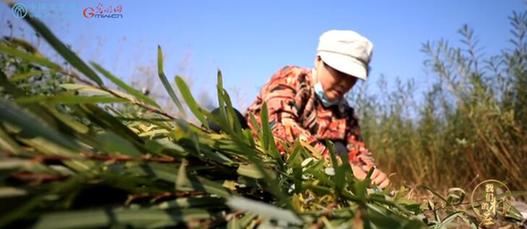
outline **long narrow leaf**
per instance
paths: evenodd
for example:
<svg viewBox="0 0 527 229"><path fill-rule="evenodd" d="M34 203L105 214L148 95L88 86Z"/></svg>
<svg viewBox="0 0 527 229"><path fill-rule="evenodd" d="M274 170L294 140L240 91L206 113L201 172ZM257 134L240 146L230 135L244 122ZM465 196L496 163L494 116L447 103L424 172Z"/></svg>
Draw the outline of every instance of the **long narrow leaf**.
<svg viewBox="0 0 527 229"><path fill-rule="evenodd" d="M343 166L339 165L335 153L334 145L333 143L328 141L326 144L328 146L330 154L332 165L335 173L334 180L333 184L337 193L341 193L344 188L345 184L345 177L344 170ZM347 162L342 162L345 163L349 163Z"/></svg>
<svg viewBox="0 0 527 229"><path fill-rule="evenodd" d="M217 124L219 124L222 128L222 130L232 135L233 135L237 134L232 130L233 124L233 116L228 115L227 110L227 104L226 100L228 96L224 95L226 94L224 87L223 89L223 79L222 72L218 69L217 76L217 84L216 86L218 103L219 117L219 122L215 120Z"/></svg>
<svg viewBox="0 0 527 229"><path fill-rule="evenodd" d="M20 151L21 148L20 147L16 142L15 140L11 138L12 137L8 135L2 126L0 126L0 149L3 150L7 151L11 153L15 154Z"/></svg>
<svg viewBox="0 0 527 229"><path fill-rule="evenodd" d="M0 52L16 57L18 57L30 62L34 63L56 70L60 69L60 66L57 65L46 58L18 50L18 49L10 47L2 43L0 43Z"/></svg>
<svg viewBox="0 0 527 229"><path fill-rule="evenodd" d="M162 83L169 95L172 100L176 105L178 109L178 110L185 118L186 114L186 113L180 101L166 77L164 73L163 66L163 57L162 50L160 46L158 46L158 54L157 58L158 74L160 79Z"/></svg>
<svg viewBox="0 0 527 229"><path fill-rule="evenodd" d="M225 89L224 91L223 89L223 101L224 99L226 105L225 108L226 108L225 111L229 121L230 121L229 125L235 134L237 134L241 132L241 126L239 121L234 111L234 109L231 102L230 97Z"/></svg>
<svg viewBox="0 0 527 229"><path fill-rule="evenodd" d="M212 215L205 210L199 209L184 209L176 211L151 209L118 209L112 210L99 209L97 210L88 210L68 212L63 212L48 214L43 216L36 225L35 228L90 228L99 227L124 226L130 226L139 228L160 227L166 227L175 226L190 220L197 220L210 218Z"/></svg>
<svg viewBox="0 0 527 229"><path fill-rule="evenodd" d="M52 33L47 26L46 26L39 20L28 12L28 15L24 18L34 30L38 32L61 56L73 66L87 77L94 81L99 85L103 85L102 81L94 71L81 59L63 43ZM10 7L13 7L14 3L9 3Z"/></svg>
<svg viewBox="0 0 527 229"><path fill-rule="evenodd" d="M138 156L142 154L131 142L124 138L114 133L110 132L104 132L106 133L101 133L96 136L98 142L98 146L104 151L111 154L124 154L132 156Z"/></svg>
<svg viewBox="0 0 527 229"><path fill-rule="evenodd" d="M120 121L116 118L102 109L97 105L87 103L89 104L81 104L75 107L80 112L87 116L90 120L103 128L116 134L126 139L133 144L137 148L141 151L146 151L143 141L137 134L132 131Z"/></svg>
<svg viewBox="0 0 527 229"><path fill-rule="evenodd" d="M46 106L45 108L56 118L66 125L79 133L85 134L88 133L89 129L87 126L80 122L76 120L71 116L67 115L60 112L56 109L50 106Z"/></svg>
<svg viewBox="0 0 527 229"><path fill-rule="evenodd" d="M267 218L272 219L282 220L288 223L295 224L300 224L303 222L300 218L296 216L296 214L291 211L284 209L279 208L272 205L266 204L262 202L259 202L241 197L234 196L228 199L227 203L231 208L248 211L255 213Z"/></svg>
<svg viewBox="0 0 527 229"><path fill-rule="evenodd" d="M76 104L97 103L125 103L130 101L120 98L105 96L88 96L66 95L61 95L49 96L37 95L39 96L24 97L16 99L15 101L22 104L27 103L36 103L40 102L52 104Z"/></svg>
<svg viewBox="0 0 527 229"><path fill-rule="evenodd" d="M201 109L196 101L192 95L189 88L182 78L182 77L178 76L177 75L175 80L181 94L187 105L196 118L200 121L202 125L208 126L207 122L203 114L203 110Z"/></svg>
<svg viewBox="0 0 527 229"><path fill-rule="evenodd" d="M30 70L30 71L22 73L19 73L12 76L9 80L9 81L14 82L22 81L27 80L32 77L37 75L39 76L43 74L43 72L41 71Z"/></svg>
<svg viewBox="0 0 527 229"><path fill-rule="evenodd" d="M130 86L112 74L101 66L96 63L92 62L92 66L104 76L128 93L132 95L136 98L146 103L155 107L159 108L159 105L153 100L139 91Z"/></svg>
<svg viewBox="0 0 527 229"><path fill-rule="evenodd" d="M462 211L451 212L447 217L446 216L443 220L440 225L437 225L436 228L447 228L450 223L456 218L461 216L465 213Z"/></svg>
<svg viewBox="0 0 527 229"><path fill-rule="evenodd" d="M274 139L268 117L268 108L266 103L264 103L262 107L261 115L262 127L262 132L264 144L264 146L268 154L272 156L273 158L278 160L280 165L284 164L283 163L282 159L276 147Z"/></svg>
<svg viewBox="0 0 527 229"><path fill-rule="evenodd" d="M42 137L66 147L70 149L78 149L79 145L74 141L68 137L58 132L42 123L42 121L30 114L14 104L3 99L0 99L0 110L3 112L0 112L0 120L5 121L17 127L22 129L22 131L27 131L27 133L31 133L32 135Z"/></svg>

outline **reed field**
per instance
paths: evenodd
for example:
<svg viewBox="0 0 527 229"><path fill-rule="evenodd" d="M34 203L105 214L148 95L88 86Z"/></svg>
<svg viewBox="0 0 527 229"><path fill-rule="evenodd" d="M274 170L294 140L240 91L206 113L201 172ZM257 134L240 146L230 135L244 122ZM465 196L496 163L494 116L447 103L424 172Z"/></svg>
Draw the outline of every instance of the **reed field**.
<svg viewBox="0 0 527 229"><path fill-rule="evenodd" d="M430 90L424 92L424 99L416 102L414 81L397 81L391 89L381 81L378 86L383 95L373 95L367 91L369 84L351 96L350 100L357 104L361 119L361 125L368 146L376 155L378 162L384 170L396 173L393 177L399 184L426 184L443 189L454 186L469 188L483 180L492 178L506 181L510 187L519 190L527 190L527 63L527 14L515 12L510 18L511 24L510 47L504 48L500 54L483 58L483 44L478 44L473 31L466 25L459 29L459 35L463 45L459 47L454 47L444 40L422 44L422 50L428 58L423 62L433 83Z"/></svg>

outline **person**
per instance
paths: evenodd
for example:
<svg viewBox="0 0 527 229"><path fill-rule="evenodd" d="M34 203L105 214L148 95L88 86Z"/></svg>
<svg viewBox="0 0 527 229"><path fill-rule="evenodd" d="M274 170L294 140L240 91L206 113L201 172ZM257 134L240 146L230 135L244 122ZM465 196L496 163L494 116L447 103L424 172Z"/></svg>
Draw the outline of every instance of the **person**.
<svg viewBox="0 0 527 229"><path fill-rule="evenodd" d="M354 175L360 179L364 179L370 169L374 168L371 178L373 183L383 188L389 185L390 181L387 175L376 167L371 152L366 148L362 138L358 121L353 108L349 106L344 96L355 85L358 80L366 80L370 69L369 65L372 54L373 44L366 38L356 32L348 30L331 30L324 33L320 36L313 69L294 66L285 66L272 76L270 80L263 86L256 99L247 109L245 119L250 121L250 114L255 117L259 125L262 125L260 117L263 104L267 103L268 113L268 120L279 149L283 150L282 142L293 143L297 139L311 145L326 158L329 152L324 143L327 139L334 142L338 153L347 153ZM248 122L249 128L255 131L257 127Z"/></svg>

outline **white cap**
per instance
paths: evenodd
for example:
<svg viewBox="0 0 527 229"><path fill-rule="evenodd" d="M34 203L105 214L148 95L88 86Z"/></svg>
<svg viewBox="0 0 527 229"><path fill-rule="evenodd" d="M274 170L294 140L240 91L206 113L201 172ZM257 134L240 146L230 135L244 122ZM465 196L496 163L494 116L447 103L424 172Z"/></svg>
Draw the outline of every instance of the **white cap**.
<svg viewBox="0 0 527 229"><path fill-rule="evenodd" d="M368 70L373 48L373 44L368 39L353 31L347 30L331 30L324 33L320 36L319 43L317 50L317 54L326 64L339 71L356 77L360 79L366 80L368 75Z"/></svg>

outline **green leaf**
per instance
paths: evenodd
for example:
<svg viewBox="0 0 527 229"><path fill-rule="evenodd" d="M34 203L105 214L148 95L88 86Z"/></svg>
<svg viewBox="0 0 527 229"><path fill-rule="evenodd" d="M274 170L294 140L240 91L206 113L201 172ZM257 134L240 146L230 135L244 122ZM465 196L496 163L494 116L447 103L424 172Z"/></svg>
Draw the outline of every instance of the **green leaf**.
<svg viewBox="0 0 527 229"><path fill-rule="evenodd" d="M243 228L239 221L239 219L235 217L231 217L233 218L231 219L227 222L227 229L238 229Z"/></svg>
<svg viewBox="0 0 527 229"><path fill-rule="evenodd" d="M1 72L0 70L0 86L3 88L1 89L15 98L26 95L24 94L26 93L22 90L18 88L9 81L7 77L2 70Z"/></svg>
<svg viewBox="0 0 527 229"><path fill-rule="evenodd" d="M178 198L174 200L166 201L156 205L156 207L160 209L183 208L192 208L196 207L209 208L221 208L225 203L225 199L216 197L198 197L194 198L190 197L188 198ZM224 208L227 208L226 204Z"/></svg>
<svg viewBox="0 0 527 229"><path fill-rule="evenodd" d="M266 103L264 102L262 106L261 117L262 127L262 136L264 147L269 155L273 157L275 159L279 161L278 165L283 165L284 163L276 147L274 139L269 121L268 116L268 108Z"/></svg>
<svg viewBox="0 0 527 229"><path fill-rule="evenodd" d="M218 104L220 111L220 116L222 120L225 120L226 118L225 108L225 104L223 96L222 96L224 91L223 84L223 79L222 74L220 70L218 70L217 75L217 83L216 87L217 91Z"/></svg>
<svg viewBox="0 0 527 229"><path fill-rule="evenodd" d="M50 96L38 95L36 96L24 97L18 98L14 101L21 104L33 103L37 103L41 102L51 104L75 104L98 103L126 103L130 101L121 98L106 96L98 96L100 95L92 96L88 96L66 95L60 95Z"/></svg>
<svg viewBox="0 0 527 229"><path fill-rule="evenodd" d="M368 198L370 202L374 202L378 204L383 204L397 209L402 212L406 214L412 214L412 212L408 209L392 201L386 199L386 198L381 192L377 193L373 192Z"/></svg>
<svg viewBox="0 0 527 229"><path fill-rule="evenodd" d="M394 215L382 208L376 205L372 204L367 204L368 210L367 209L368 218L373 224L379 228L425 228L424 223L418 221L414 222L411 220ZM414 227L408 227L410 226L416 226Z"/></svg>
<svg viewBox="0 0 527 229"><path fill-rule="evenodd" d="M69 158L80 158L80 155L78 155L79 150L75 149L68 148L61 145L50 140L40 136L36 137L33 135L24 135L17 137L19 141L33 149L37 152L44 155L48 155L64 157Z"/></svg>
<svg viewBox="0 0 527 229"><path fill-rule="evenodd" d="M225 103L226 104L225 111L229 121L229 125L230 129L232 129L234 134L241 133L241 126L234 111L230 98L226 90L223 90L223 92L222 96Z"/></svg>
<svg viewBox="0 0 527 229"><path fill-rule="evenodd" d="M158 138L160 139L149 140L145 140L145 147L150 153L164 155L171 155L180 157L184 157L188 155L188 154L183 147L171 141L167 138Z"/></svg>
<svg viewBox="0 0 527 229"><path fill-rule="evenodd" d="M60 112L56 109L51 107L46 106L45 108L56 118L66 125L79 133L83 134L87 134L89 130L89 127L74 119L73 117L66 114Z"/></svg>
<svg viewBox="0 0 527 229"><path fill-rule="evenodd" d="M169 182L174 183L176 182L178 178L174 170L173 164L169 166L164 165L154 164L142 164L138 167L129 168L130 172L134 172L138 175L148 176ZM186 173L191 190L202 191L216 195L220 197L229 197L230 193L219 183L209 180L208 179L190 174Z"/></svg>
<svg viewBox="0 0 527 229"><path fill-rule="evenodd" d="M4 150L13 154L17 154L21 149L19 145L17 144L15 140L11 138L7 132L4 129L0 124L0 149L3 150Z"/></svg>
<svg viewBox="0 0 527 229"><path fill-rule="evenodd" d="M248 228L250 222L258 216L257 214L250 212L246 212L244 216L239 220L239 223L240 227L238 228Z"/></svg>
<svg viewBox="0 0 527 229"><path fill-rule="evenodd" d="M53 47L55 51L56 51L67 61L74 67L86 76L99 85L103 85L102 81L94 71L72 51L64 44L50 31L48 27L44 25L41 21L29 13L24 18L30 25L36 31ZM14 3L9 3L10 7L12 7Z"/></svg>
<svg viewBox="0 0 527 229"><path fill-rule="evenodd" d="M180 101L166 77L164 73L163 66L163 57L162 50L160 46L158 46L158 54L157 58L158 68L158 74L161 81L163 85L167 91L169 95L172 100L176 105L179 111L183 117L186 117L186 113Z"/></svg>
<svg viewBox="0 0 527 229"><path fill-rule="evenodd" d="M251 123L254 129L256 129L257 133L261 133L261 129L260 125L258 125L257 121L254 115L255 114L249 113L249 116L250 120L249 120ZM261 137L260 140L262 140Z"/></svg>
<svg viewBox="0 0 527 229"><path fill-rule="evenodd" d="M520 206L515 206L515 204L511 204L511 205L508 211L506 212L505 212L504 216L508 218L514 219L518 221L520 221L524 220L524 218L522 214L518 208ZM525 211L525 209L522 209L522 211Z"/></svg>
<svg viewBox="0 0 527 229"><path fill-rule="evenodd" d="M297 193L300 193L304 191L304 188L302 184L302 168L300 167L293 167L293 179L295 187L294 191Z"/></svg>
<svg viewBox="0 0 527 229"><path fill-rule="evenodd" d="M217 95L219 107L218 106L219 113L219 117L213 117L209 116L210 119L215 122L220 126L222 130L230 135L234 138L239 140L243 140L243 135L239 121L235 113L229 96L227 92L223 87L223 83L222 74L220 70L218 70L217 81Z"/></svg>
<svg viewBox="0 0 527 229"><path fill-rule="evenodd" d="M144 147L143 140L132 131L119 120L95 104L91 104L83 104L74 107L80 112L87 116L89 120L103 128L103 129L110 130L114 133L122 137L127 139L129 142L134 143L135 147L142 151L146 151Z"/></svg>
<svg viewBox="0 0 527 229"><path fill-rule="evenodd" d="M448 200L440 194L430 187L426 185L420 185L419 187L423 188L429 191L433 194L439 198L447 204L448 204Z"/></svg>
<svg viewBox="0 0 527 229"><path fill-rule="evenodd" d="M65 89L68 91L75 91L79 92L78 95L85 96L99 95L108 96L115 96L110 93L110 92L93 86L81 84L67 83L63 84L59 84L60 87Z"/></svg>
<svg viewBox="0 0 527 229"><path fill-rule="evenodd" d="M203 109L201 109L191 93L190 90L185 82L182 77L178 76L176 76L175 80L181 94L187 105L196 118L200 121L202 125L207 126L208 126L208 124L203 113Z"/></svg>
<svg viewBox="0 0 527 229"><path fill-rule="evenodd" d="M302 224L303 222L294 212L284 209L279 208L275 206L261 202L248 199L242 197L234 196L227 199L227 205L234 209L242 210L252 212L257 214L264 218L273 219L284 221L288 223L295 224Z"/></svg>
<svg viewBox="0 0 527 229"><path fill-rule="evenodd" d="M339 166L338 163L337 158L335 154L334 144L332 142L328 141L327 140L326 144L328 147L330 153L331 161L333 168L335 172L334 180L333 184L337 193L341 193L346 185L345 180L346 176L345 178L344 170L343 166ZM342 164L346 163L348 162L342 162L344 163Z"/></svg>
<svg viewBox="0 0 527 229"><path fill-rule="evenodd" d="M29 53L35 54L38 52L36 48L29 42L21 38L19 38L11 36L12 37L4 37L4 38L2 42L6 42L5 43L18 48L22 48L24 50Z"/></svg>
<svg viewBox="0 0 527 229"><path fill-rule="evenodd" d="M12 76L9 80L12 82L14 82L23 81L28 79L36 75L42 75L43 73L42 71L30 70L30 71L22 73L17 74Z"/></svg>
<svg viewBox="0 0 527 229"><path fill-rule="evenodd" d="M54 70L59 70L60 66L57 65L46 58L35 54L31 54L8 46L3 43L0 43L0 52L4 53L11 56L17 57L30 62L38 64L42 66L47 67Z"/></svg>
<svg viewBox="0 0 527 229"><path fill-rule="evenodd" d="M152 209L99 209L95 210L89 210L60 212L47 214L40 218L34 228L88 228L93 228L117 226L130 226L138 228L158 227L169 227L178 225L181 223L193 220L208 219L212 215L203 209L183 209L175 211Z"/></svg>
<svg viewBox="0 0 527 229"><path fill-rule="evenodd" d="M366 179L360 181L358 180L355 181L352 186L353 193L363 202L365 203L367 200L367 189L370 182L371 173L370 172Z"/></svg>
<svg viewBox="0 0 527 229"><path fill-rule="evenodd" d="M3 228L10 223L18 219L23 219L27 215L34 209L42 205L46 198L51 195L55 195L61 193L70 193L74 190L78 188L85 177L81 175L76 176L72 177L65 181L60 183L51 185L51 191L48 192L42 195L36 195L27 202L18 207L13 209L0 217L0 228Z"/></svg>
<svg viewBox="0 0 527 229"><path fill-rule="evenodd" d="M459 217L463 215L465 213L462 211L451 212L447 217L445 217L439 225L436 225L436 228L447 228L450 223L457 217Z"/></svg>
<svg viewBox="0 0 527 229"><path fill-rule="evenodd" d="M208 193L216 195L220 197L226 198L231 196L231 194L224 188L222 184L212 181L202 177L199 177L189 174L189 178L191 182L192 187L196 189L196 190L208 192Z"/></svg>
<svg viewBox="0 0 527 229"><path fill-rule="evenodd" d="M112 217L111 213L104 210L83 210L85 211L64 212L60 212L48 214L43 215L34 227L35 228L62 228L85 227L109 227L112 220L115 216Z"/></svg>
<svg viewBox="0 0 527 229"><path fill-rule="evenodd" d="M130 142L126 139L114 133L110 132L104 132L97 134L96 139L100 148L104 151L111 154L119 154L119 153L128 155L133 156L138 156L142 153Z"/></svg>
<svg viewBox="0 0 527 229"><path fill-rule="evenodd" d="M290 154L289 152L289 157L287 159L287 165L291 167L297 166L301 166L300 165L302 161L301 154L302 147L299 141L300 140L296 140L293 146L292 152Z"/></svg>
<svg viewBox="0 0 527 229"><path fill-rule="evenodd" d="M4 121L15 126L19 128L24 132L33 136L37 136L42 137L70 149L79 149L79 145L75 141L51 128L43 123L43 122L36 117L4 99L0 99L0 110L3 112L0 112L0 120Z"/></svg>
<svg viewBox="0 0 527 229"><path fill-rule="evenodd" d="M222 74L220 70L218 70L217 79L217 83L216 87L217 93L218 105L219 115L212 116L212 115L207 114L207 118L215 123L220 126L221 130L231 135L235 134L232 130L232 122L227 114L225 102L225 98L224 96L225 90L223 89Z"/></svg>
<svg viewBox="0 0 527 229"><path fill-rule="evenodd" d="M112 74L101 66L96 63L92 62L92 66L103 75L115 84L124 90L128 93L132 95L136 98L145 103L153 106L159 108L159 105L153 100L139 91L130 86Z"/></svg>
<svg viewBox="0 0 527 229"><path fill-rule="evenodd" d="M188 161L184 159L183 159L180 165L177 173L177 177L175 181L174 180L176 190L185 191L192 191L192 189L188 189L190 186L190 182L188 178L186 168L188 165Z"/></svg>
<svg viewBox="0 0 527 229"><path fill-rule="evenodd" d="M258 169L254 164L242 164L238 167L237 172L238 174L256 179L260 179L264 178L264 176Z"/></svg>
<svg viewBox="0 0 527 229"><path fill-rule="evenodd" d="M261 132L262 137L261 137L263 144L263 145L266 150L269 149L269 146L272 136L269 126L268 115L268 111L267 104L264 102L262 106L261 115L261 128L262 134Z"/></svg>
<svg viewBox="0 0 527 229"><path fill-rule="evenodd" d="M348 183L350 183L354 181L355 179L355 177L353 173L349 159L349 157L347 153L345 153L341 155L341 158L343 162L342 169L343 167L343 172L345 176L347 184Z"/></svg>
<svg viewBox="0 0 527 229"><path fill-rule="evenodd" d="M0 199L7 198L13 198L15 197L27 195L28 193L26 190L14 187L0 187Z"/></svg>
<svg viewBox="0 0 527 229"><path fill-rule="evenodd" d="M142 164L128 168L128 171L135 174L135 175L152 177L150 178L153 179L157 179L173 183L177 180L177 175L173 166L169 168L165 166L157 164L153 164L149 163L150 164Z"/></svg>

